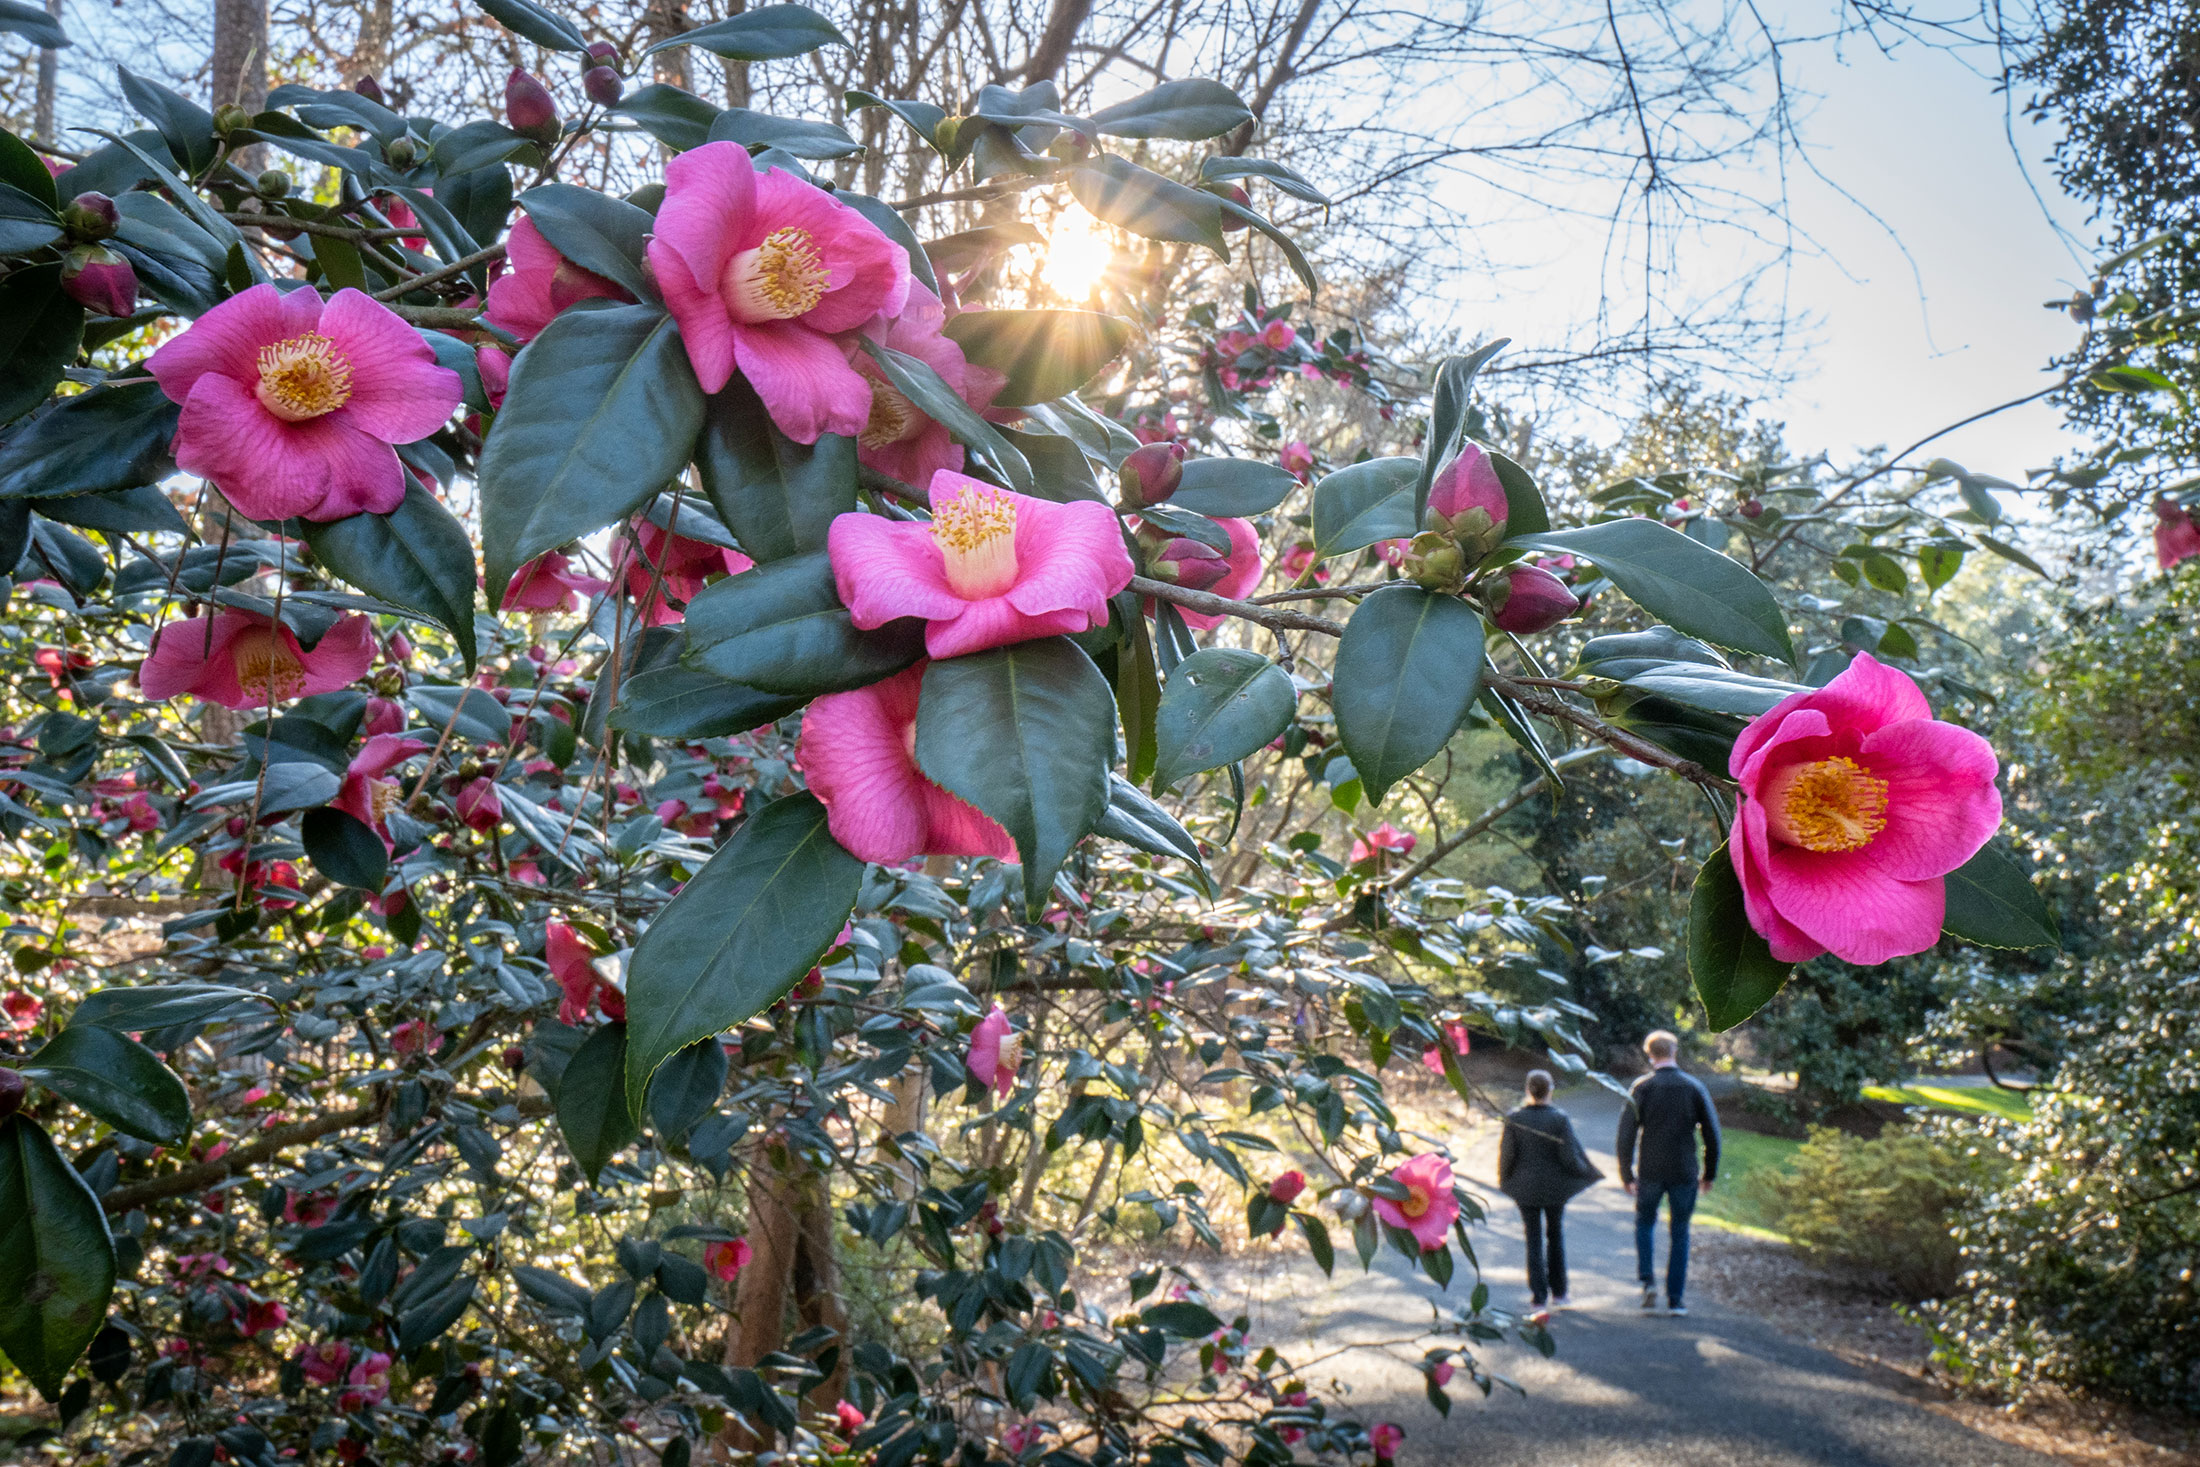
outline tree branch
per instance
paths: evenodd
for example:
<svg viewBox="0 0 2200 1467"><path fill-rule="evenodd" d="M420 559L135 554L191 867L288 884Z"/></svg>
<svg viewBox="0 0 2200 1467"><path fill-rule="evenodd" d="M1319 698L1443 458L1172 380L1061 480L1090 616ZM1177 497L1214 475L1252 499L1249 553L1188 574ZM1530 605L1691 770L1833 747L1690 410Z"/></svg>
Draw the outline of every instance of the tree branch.
<svg viewBox="0 0 2200 1467"><path fill-rule="evenodd" d="M383 1110L381 1102L372 1102L351 1109L274 1129L258 1140L235 1149L214 1160L197 1163L161 1177L152 1178L112 1190L101 1201L107 1213L123 1213L163 1199L204 1190L280 1153L289 1147L306 1144L336 1132L364 1125L376 1120Z"/></svg>

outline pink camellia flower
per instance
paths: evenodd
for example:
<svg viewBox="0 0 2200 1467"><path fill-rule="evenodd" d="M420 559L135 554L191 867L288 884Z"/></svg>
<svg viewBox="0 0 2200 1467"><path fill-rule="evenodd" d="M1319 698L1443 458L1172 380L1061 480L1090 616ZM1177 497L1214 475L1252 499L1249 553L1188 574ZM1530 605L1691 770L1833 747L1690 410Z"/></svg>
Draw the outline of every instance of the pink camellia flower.
<svg viewBox="0 0 2200 1467"><path fill-rule="evenodd" d="M381 1402L388 1396L387 1381L392 1362L390 1356L381 1352L368 1352L352 1366L346 1377L347 1388L339 1398L339 1409L349 1412Z"/></svg>
<svg viewBox="0 0 2200 1467"><path fill-rule="evenodd" d="M282 1327L288 1320L287 1310L281 1302L254 1299L248 1302L241 1315L236 1317L235 1322L238 1333L248 1338Z"/></svg>
<svg viewBox="0 0 2200 1467"><path fill-rule="evenodd" d="M1311 474L1314 466L1314 458L1309 445L1302 441L1290 441L1283 446L1279 460L1281 467L1295 477L1304 480Z"/></svg>
<svg viewBox="0 0 2200 1467"><path fill-rule="evenodd" d="M143 833L159 829L163 823L161 815L144 793L132 795L119 806L116 813L127 822L129 830L135 833Z"/></svg>
<svg viewBox="0 0 2200 1467"><path fill-rule="evenodd" d="M759 173L745 148L727 140L688 150L666 164L666 191L646 254L704 391L717 393L739 367L782 432L806 444L826 432L858 438L866 429L871 407L870 386L849 361L847 337L875 317L899 315L908 297L910 277L904 250L853 209L779 169Z"/></svg>
<svg viewBox="0 0 2200 1467"><path fill-rule="evenodd" d="M998 1004L979 1023L972 1035L966 1062L969 1073L980 1085L990 1087L998 1095L1006 1097L1014 1088L1020 1063L1022 1038L1011 1026L1010 1018Z"/></svg>
<svg viewBox="0 0 2200 1467"><path fill-rule="evenodd" d="M387 851L394 847L385 822L389 814L403 800L402 782L388 777L393 769L415 755L429 751L430 745L420 740L408 739L392 734L378 734L368 739L349 763L340 791L330 805L350 814L379 834Z"/></svg>
<svg viewBox="0 0 2200 1467"><path fill-rule="evenodd" d="M1431 485L1424 528L1443 531L1455 538L1472 561L1490 552L1502 539L1510 510L1502 482L1488 453L1475 443L1467 442L1459 454L1436 475Z"/></svg>
<svg viewBox="0 0 2200 1467"><path fill-rule="evenodd" d="M10 1027L19 1032L26 1032L36 1027L44 1008L42 999L21 990L11 990L4 997L0 997L0 1013L4 1013Z"/></svg>
<svg viewBox="0 0 2200 1467"><path fill-rule="evenodd" d="M872 629L906 616L925 618L927 651L939 659L1030 639L1087 630L1106 621L1108 599L1127 585L1135 571L1112 510L1094 500L1059 503L1016 494L943 469L931 482L932 522L895 521L879 515L848 513L835 518L828 532L828 549L840 595L858 628Z"/></svg>
<svg viewBox="0 0 2200 1467"><path fill-rule="evenodd" d="M1008 1456L1019 1457L1039 1444L1043 1438L1043 1429L1038 1422L1014 1422L1004 1427L1001 1434L1001 1448Z"/></svg>
<svg viewBox="0 0 2200 1467"><path fill-rule="evenodd" d="M433 1042L436 1032L432 1024L422 1018L401 1022L391 1030L389 1038L392 1051L401 1056L410 1056L425 1053Z"/></svg>
<svg viewBox="0 0 2200 1467"><path fill-rule="evenodd" d="M1455 1366L1448 1360L1440 1360L1430 1363L1428 1374L1433 1383L1440 1387L1448 1384L1455 1374Z"/></svg>
<svg viewBox="0 0 2200 1467"><path fill-rule="evenodd" d="M870 381L871 395L867 421L858 438L858 459L864 464L912 486L928 485L939 469L962 470L966 455L947 430L889 382L867 354L857 354L853 364ZM868 331L886 347L925 361L954 392L983 413L1007 381L1003 373L969 364L960 346L941 332L947 315L938 297L918 281L911 280L906 307L899 314L874 324Z"/></svg>
<svg viewBox="0 0 2200 1467"><path fill-rule="evenodd" d="M1365 836L1356 838L1349 855L1350 864L1356 864L1374 859L1378 852L1396 852L1401 855L1410 854L1417 844L1417 837L1412 833L1399 830L1387 821Z"/></svg>
<svg viewBox="0 0 2200 1467"><path fill-rule="evenodd" d="M392 700L378 696L369 696L363 730L369 737L401 733L407 722L405 711L401 705Z"/></svg>
<svg viewBox="0 0 2200 1467"><path fill-rule="evenodd" d="M126 258L101 245L88 243L74 247L64 259L60 282L63 292L88 309L109 317L126 318L134 311L139 285L134 268Z"/></svg>
<svg viewBox="0 0 2200 1467"><path fill-rule="evenodd" d="M835 1412L837 1422L842 1433L851 1437L862 1430L867 1423L866 1415L851 1402L843 1399L836 1403Z"/></svg>
<svg viewBox="0 0 2200 1467"><path fill-rule="evenodd" d="M1583 603L1553 572L1533 565L1513 564L1497 574L1484 578L1479 587L1485 605L1489 608L1492 623L1500 629L1520 636L1547 630L1576 613Z"/></svg>
<svg viewBox="0 0 2200 1467"><path fill-rule="evenodd" d="M1389 1173L1389 1179L1408 1190L1409 1196L1401 1202L1376 1195L1370 1199L1373 1210L1384 1221L1411 1234L1426 1252L1440 1247L1461 1208L1452 1191L1453 1173L1446 1159L1435 1153L1422 1153L1411 1158Z"/></svg>
<svg viewBox="0 0 2200 1467"><path fill-rule="evenodd" d="M145 364L168 397L184 405L171 448L179 468L211 480L240 512L257 520L278 521L295 516L322 521L396 509L405 495L405 473L393 446L426 438L447 421L463 397L459 375L439 365L418 331L359 289L342 289L326 302L311 288L282 293L271 283L252 287L215 307L154 353Z"/></svg>
<svg viewBox="0 0 2200 1467"><path fill-rule="evenodd" d="M286 1221L308 1227L318 1226L326 1222L334 1211L334 1199L325 1193L302 1193L290 1192L286 1196L282 1213Z"/></svg>
<svg viewBox="0 0 2200 1467"><path fill-rule="evenodd" d="M373 663L375 650L370 618L356 613L341 618L308 652L288 626L249 611L224 606L207 617L184 618L163 625L136 678L144 698L159 702L185 694L235 709L246 709L343 688L363 675Z"/></svg>
<svg viewBox="0 0 2200 1467"><path fill-rule="evenodd" d="M1281 1174L1268 1185L1267 1194L1272 1201L1288 1206L1303 1192L1308 1181L1301 1171L1292 1169Z"/></svg>
<svg viewBox="0 0 2200 1467"><path fill-rule="evenodd" d="M300 1346L295 1356L306 1379L317 1384L334 1384L343 1378L350 1365L351 1351L349 1344L337 1341L325 1341L317 1345Z"/></svg>
<svg viewBox="0 0 2200 1467"><path fill-rule="evenodd" d="M593 967L594 950L578 931L566 923L552 919L546 926L546 961L563 994L559 1011L559 1021L572 1026L585 1021L592 1006L600 1005L605 1014L616 1021L625 1017L624 995Z"/></svg>
<svg viewBox="0 0 2200 1467"><path fill-rule="evenodd" d="M738 574L751 568L754 562L744 554L672 533L644 519L636 528L637 553L628 560L625 577L627 594L635 602L645 625L662 625L681 621L685 605L701 591L710 576Z"/></svg>
<svg viewBox="0 0 2200 1467"><path fill-rule="evenodd" d="M754 1251L744 1237L710 1242L704 1248L703 1266L712 1276L727 1282L734 1281L751 1260Z"/></svg>
<svg viewBox="0 0 2200 1467"><path fill-rule="evenodd" d="M484 774L472 780L459 791L454 801L454 809L463 824L476 831L493 831L501 823L503 816L502 804L495 780Z"/></svg>
<svg viewBox="0 0 2200 1467"><path fill-rule="evenodd" d="M1945 877L1974 856L1999 827L2002 809L1994 750L1979 734L1935 719L1924 695L1907 675L1861 653L1825 687L1792 695L1743 729L1729 765L1744 794L1731 832L1730 855L1744 894L1747 919L1780 962L1799 962L1829 951L1848 962L1868 966L1926 950L1938 941L1945 916Z"/></svg>
<svg viewBox="0 0 2200 1467"><path fill-rule="evenodd" d="M631 303L633 296L621 286L564 258L529 220L523 218L514 224L506 241L509 270L490 283L483 318L526 343L539 334L557 314L583 299L602 298ZM501 387L492 394L492 402L501 394Z"/></svg>
<svg viewBox="0 0 2200 1467"><path fill-rule="evenodd" d="M1261 343L1273 351L1280 352L1289 350L1297 340L1295 329L1286 321L1280 319L1269 322L1263 329L1260 337Z"/></svg>
<svg viewBox="0 0 2200 1467"><path fill-rule="evenodd" d="M2186 510L2174 500L2162 495L2153 506L2158 517L2153 531L2158 567L2167 571L2188 558L2200 557L2200 529Z"/></svg>
<svg viewBox="0 0 2200 1467"><path fill-rule="evenodd" d="M1373 1427L1369 1433L1370 1446L1377 1461L1387 1462L1395 1458L1404 1438L1404 1432L1401 1426L1390 1422L1382 1422Z"/></svg>
<svg viewBox="0 0 2200 1467"><path fill-rule="evenodd" d="M609 589L610 583L572 569L569 557L553 550L529 562L516 573L501 603L502 610L553 611L575 611L587 599Z"/></svg>
<svg viewBox="0 0 2200 1467"><path fill-rule="evenodd" d="M1463 1057L1471 1053L1471 1035L1465 1023L1453 1021L1442 1025L1442 1042L1423 1051L1422 1062L1431 1072L1440 1076L1444 1073L1444 1051L1447 1047L1456 1055Z"/></svg>
<svg viewBox="0 0 2200 1467"><path fill-rule="evenodd" d="M1314 547L1305 541L1292 546L1284 555L1281 564L1286 576L1295 584L1303 580L1311 569L1313 582L1327 583L1330 572L1325 568L1316 568Z"/></svg>
<svg viewBox="0 0 2200 1467"><path fill-rule="evenodd" d="M1217 581L1205 588L1215 595L1234 600L1242 599L1258 585L1265 571L1258 531L1250 521L1238 518L1224 518L1215 521L1228 532L1232 548L1227 558L1228 568ZM1211 630L1227 619L1222 613L1202 613L1179 607L1179 611L1188 625L1197 630Z"/></svg>
<svg viewBox="0 0 2200 1467"><path fill-rule="evenodd" d="M930 781L919 768L914 755L915 725L924 667L919 665L861 690L818 697L804 712L798 746L799 760L811 792L827 806L829 831L846 850L864 860L890 865L922 855L987 855L1014 860L1014 843L1000 826L971 805Z"/></svg>

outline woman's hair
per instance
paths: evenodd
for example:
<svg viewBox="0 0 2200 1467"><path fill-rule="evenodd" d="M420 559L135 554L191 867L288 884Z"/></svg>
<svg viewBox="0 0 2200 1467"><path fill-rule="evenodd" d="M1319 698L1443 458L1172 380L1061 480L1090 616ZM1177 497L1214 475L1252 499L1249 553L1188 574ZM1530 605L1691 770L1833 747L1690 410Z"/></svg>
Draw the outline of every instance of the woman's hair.
<svg viewBox="0 0 2200 1467"><path fill-rule="evenodd" d="M1525 1078L1525 1090L1530 1099L1540 1102L1548 1099L1553 1090L1553 1077L1549 1072L1541 1069L1536 1069L1528 1072Z"/></svg>

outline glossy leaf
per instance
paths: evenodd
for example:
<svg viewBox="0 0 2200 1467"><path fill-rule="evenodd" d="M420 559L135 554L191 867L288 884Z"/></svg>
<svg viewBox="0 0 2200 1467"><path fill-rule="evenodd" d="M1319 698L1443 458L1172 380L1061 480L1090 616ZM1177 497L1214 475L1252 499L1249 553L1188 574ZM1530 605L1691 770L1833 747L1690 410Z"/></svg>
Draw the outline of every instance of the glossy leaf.
<svg viewBox="0 0 2200 1467"><path fill-rule="evenodd" d="M23 1074L127 1135L155 1144L175 1144L188 1134L191 1122L189 1098L180 1079L148 1049L115 1030L94 1024L72 1024L17 1067Z"/></svg>
<svg viewBox="0 0 2200 1467"><path fill-rule="evenodd" d="M1109 806L1094 828L1094 833L1155 855L1179 857L1204 870L1204 862L1199 843L1173 816L1136 786L1118 775L1109 775Z"/></svg>
<svg viewBox="0 0 2200 1467"><path fill-rule="evenodd" d="M1156 788L1164 788L1181 778L1246 759L1281 735L1295 716L1297 696L1289 674L1263 656L1245 649L1215 647L1201 650L1179 664L1170 675L1157 709L1156 732L1158 754L1154 775Z"/></svg>
<svg viewBox="0 0 2200 1467"><path fill-rule="evenodd" d="M1035 914L1044 904L1055 874L1079 840L1093 828L1109 805L1108 770L1114 754L1114 700L1106 681L1083 651L1062 637L1020 643L929 664L924 675L916 728L915 756L926 777L979 808L1008 831L1022 859L1027 907Z"/></svg>
<svg viewBox="0 0 2200 1467"><path fill-rule="evenodd" d="M436 140L430 160L442 174L452 177L472 173L511 161L539 167L542 161L541 148L533 140L494 120L479 119L445 133Z"/></svg>
<svg viewBox="0 0 2200 1467"><path fill-rule="evenodd" d="M925 414L946 427L958 441L986 458L1016 491L1027 494L1036 492L1030 464L996 429L947 384L927 362L865 339L861 347L870 354L888 380Z"/></svg>
<svg viewBox="0 0 2200 1467"><path fill-rule="evenodd" d="M61 243L65 236L54 208L39 197L9 183L0 182L0 255L21 255Z"/></svg>
<svg viewBox="0 0 2200 1467"><path fill-rule="evenodd" d="M649 1091L649 1115L661 1143L678 1143L710 1111L720 1095L730 1068L725 1048L714 1037L696 1041L673 1054L657 1072Z"/></svg>
<svg viewBox="0 0 2200 1467"><path fill-rule="evenodd" d="M569 1152L593 1187L606 1163L638 1138L639 1130L624 1082L628 1052L629 1025L608 1022L596 1028L567 1063L560 1078L556 1100L556 1118Z"/></svg>
<svg viewBox="0 0 2200 1467"><path fill-rule="evenodd" d="M53 175L49 173L38 153L14 133L0 127L0 183L19 190L49 209L59 209L61 202Z"/></svg>
<svg viewBox="0 0 2200 1467"><path fill-rule="evenodd" d="M1113 155L1103 154L1068 170L1068 184L1075 199L1097 218L1147 239L1204 244L1227 260L1229 251L1222 227L1222 201L1214 195L1190 188Z"/></svg>
<svg viewBox="0 0 2200 1467"><path fill-rule="evenodd" d="M457 737L481 743L502 743L508 738L512 714L484 689L423 684L409 689L405 698L438 733L449 727Z"/></svg>
<svg viewBox="0 0 2200 1467"><path fill-rule="evenodd" d="M331 880L380 895L387 878L389 862L387 849L374 829L348 812L329 805L306 812L300 821L301 843L317 869Z"/></svg>
<svg viewBox="0 0 2200 1467"><path fill-rule="evenodd" d="M1507 534L1514 536L1545 532L1550 526L1547 510L1532 476L1511 458L1494 450L1485 450L1507 497L1508 516L1505 528Z"/></svg>
<svg viewBox="0 0 2200 1467"><path fill-rule="evenodd" d="M1723 1032L1745 1021L1778 993L1794 968L1773 958L1766 940L1751 928L1745 914L1743 893L1727 847L1723 844L1705 863L1694 885L1688 925L1688 954L1690 974L1714 1032Z"/></svg>
<svg viewBox="0 0 2200 1467"><path fill-rule="evenodd" d="M1948 934L1983 946L2013 950L2061 947L2060 925L2051 907L2040 897L2025 867L2008 852L1992 842L1946 878L1946 908L1943 928Z"/></svg>
<svg viewBox="0 0 2200 1467"><path fill-rule="evenodd" d="M170 89L133 73L127 66L118 66L115 71L125 98L159 132L175 162L197 176L214 160L216 150L212 113Z"/></svg>
<svg viewBox="0 0 2200 1467"><path fill-rule="evenodd" d="M1481 368L1508 345L1510 338L1500 338L1467 354L1447 357L1438 369L1431 401L1430 420L1411 507L1412 523L1417 527L1423 522L1434 476L1457 453L1465 423L1473 380Z"/></svg>
<svg viewBox="0 0 2200 1467"><path fill-rule="evenodd" d="M223 985L189 982L137 988L122 987L101 989L87 995L71 1015L70 1026L98 1025L121 1032L143 1032L207 1023L255 1008L264 1013L270 1001L257 992Z"/></svg>
<svg viewBox="0 0 2200 1467"><path fill-rule="evenodd" d="M1202 183L1231 182L1251 178L1264 180L1294 198L1326 207L1333 201L1297 172L1286 165L1270 160L1220 155L1212 155L1202 160L1200 173Z"/></svg>
<svg viewBox="0 0 2200 1467"><path fill-rule="evenodd" d="M847 38L823 16L803 5L774 3L675 35L648 48L645 56L678 46L697 46L733 61L764 61L804 55L828 45L849 46Z"/></svg>
<svg viewBox="0 0 2200 1467"><path fill-rule="evenodd" d="M59 1398L66 1374L104 1324L115 1281L114 1249L103 1209L87 1183L61 1155L43 1128L19 1113L0 1122L0 1351L51 1400Z"/></svg>
<svg viewBox="0 0 2200 1467"><path fill-rule="evenodd" d="M1079 310L968 310L948 319L943 333L959 344L969 362L1004 373L1007 383L993 401L1000 406L1018 406L1051 400L1080 389L1119 355L1132 335L1131 323L1113 315Z"/></svg>
<svg viewBox="0 0 2200 1467"><path fill-rule="evenodd" d="M855 440L825 433L811 445L796 444L777 429L746 382L737 377L709 400L695 459L704 490L745 553L760 564L824 549L831 520L856 508L858 478Z"/></svg>
<svg viewBox="0 0 2200 1467"><path fill-rule="evenodd" d="M730 736L772 723L799 710L806 699L772 694L734 683L706 670L677 664L638 672L621 682L617 705L609 711L608 726L630 733L656 738L693 739Z"/></svg>
<svg viewBox="0 0 2200 1467"><path fill-rule="evenodd" d="M572 22L549 8L529 0L478 0L481 8L507 28L525 38L549 49L570 52L585 52L587 45L586 38Z"/></svg>
<svg viewBox="0 0 2200 1467"><path fill-rule="evenodd" d="M1222 135L1252 120L1253 114L1236 93L1219 81L1192 78L1166 82L1143 94L1094 113L1089 120L1098 131L1117 137L1140 139L1162 138L1184 141L1198 141Z"/></svg>
<svg viewBox="0 0 2200 1467"><path fill-rule="evenodd" d="M1415 533L1414 504L1415 478L1420 465L1413 458L1393 457L1364 461L1325 475L1315 486L1313 502L1313 530L1316 558L1324 558L1364 548L1381 540L1410 537Z"/></svg>
<svg viewBox="0 0 2200 1467"><path fill-rule="evenodd" d="M513 365L509 398L488 435L478 474L488 601L499 605L515 571L527 561L632 513L680 475L702 424L705 403L670 315L648 305L591 308L584 303L561 314L521 352Z"/></svg>
<svg viewBox="0 0 2200 1467"><path fill-rule="evenodd" d="M1723 647L1795 662L1795 654L1782 609L1762 582L1740 563L1653 520L1631 517L1567 531L1513 537L1505 543L1526 549L1571 554L1590 560L1625 595L1649 613L1683 633Z"/></svg>
<svg viewBox="0 0 2200 1467"><path fill-rule="evenodd" d="M1371 804L1379 804L1387 790L1440 753L1472 705L1479 688L1485 633L1480 615L1456 598L1437 595L1407 584L1375 591L1353 612L1337 650L1332 696L1340 738Z"/></svg>
<svg viewBox="0 0 2200 1467"><path fill-rule="evenodd" d="M802 160L827 161L861 154L863 146L838 125L809 119L782 117L745 108L731 108L717 113L706 134L707 141L732 141L752 151L773 147Z"/></svg>
<svg viewBox="0 0 2200 1467"><path fill-rule="evenodd" d="M546 241L568 260L617 284L642 301L657 297L646 270L645 247L654 222L648 211L589 189L556 183L535 186L517 199Z"/></svg>
<svg viewBox="0 0 2200 1467"><path fill-rule="evenodd" d="M0 422L9 422L43 403L77 356L83 335L85 308L60 290L60 264L20 268L0 281Z"/></svg>
<svg viewBox="0 0 2200 1467"><path fill-rule="evenodd" d="M837 593L831 565L824 551L763 565L705 588L688 607L686 660L693 666L764 692L805 697L863 687L910 666L923 655L923 623L911 618L868 633L857 629Z"/></svg>
<svg viewBox="0 0 2200 1467"><path fill-rule="evenodd" d="M676 1051L745 1022L787 992L834 942L854 906L865 865L831 839L824 806L806 792L776 801L754 814L669 903L640 939L630 963L627 998L632 1040L624 1087L633 1104L640 1105L658 1068Z"/></svg>
<svg viewBox="0 0 2200 1467"><path fill-rule="evenodd" d="M467 530L433 494L408 474L404 501L387 515L361 514L334 521L301 523L302 536L328 571L370 596L418 614L451 633L470 671L477 655L474 624L476 577L473 545Z"/></svg>
<svg viewBox="0 0 2200 1467"><path fill-rule="evenodd" d="M1171 506L1211 517L1250 517L1267 512L1281 503L1299 483L1296 478L1277 464L1257 459L1224 458L1192 458L1182 463L1182 481L1176 493L1167 501Z"/></svg>
<svg viewBox="0 0 2200 1467"><path fill-rule="evenodd" d="M35 46L52 49L64 48L72 44L59 22L42 7L19 0L0 0L0 31L20 35Z"/></svg>
<svg viewBox="0 0 2200 1467"><path fill-rule="evenodd" d="M689 92L662 82L640 87L621 100L613 110L674 151L688 151L709 141L709 130L720 109Z"/></svg>

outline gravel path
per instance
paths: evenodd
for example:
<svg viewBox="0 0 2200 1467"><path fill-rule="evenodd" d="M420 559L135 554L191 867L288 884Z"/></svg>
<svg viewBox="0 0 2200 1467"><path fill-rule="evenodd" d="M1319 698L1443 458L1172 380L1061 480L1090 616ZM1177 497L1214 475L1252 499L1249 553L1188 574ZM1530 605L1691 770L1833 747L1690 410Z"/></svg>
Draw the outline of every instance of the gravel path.
<svg viewBox="0 0 2200 1467"><path fill-rule="evenodd" d="M1582 1087L1559 1097L1607 1179L1568 1206L1567 1239L1575 1307L1553 1321L1555 1358L1507 1343L1484 1348L1484 1363L1524 1387L1525 1398L1501 1388L1485 1402L1457 1377L1451 1416L1439 1417L1421 1394L1417 1349L1395 1348L1390 1365L1364 1352L1326 1362L1306 1373L1345 1388L1362 1419L1393 1418L1408 1431L1399 1467L1471 1462L1496 1467L2050 1467L2058 1460L1982 1436L1825 1352L1786 1337L1761 1320L1722 1309L1693 1289L1686 1318L1641 1315L1634 1268L1631 1201L1619 1187L1611 1149L1619 1102L1604 1091ZM1255 1335L1303 1362L1315 1353L1308 1333L1318 1328L1322 1344L1392 1339L1426 1320L1438 1291L1387 1250L1365 1275L1346 1248L1334 1280L1325 1280L1298 1254L1263 1250L1273 1269L1248 1283L1266 1299L1255 1315ZM1495 1202L1490 1224L1472 1232L1495 1301L1502 1307L1526 1308L1518 1215L1495 1188L1495 1128L1485 1124L1449 1138L1467 1179Z"/></svg>

